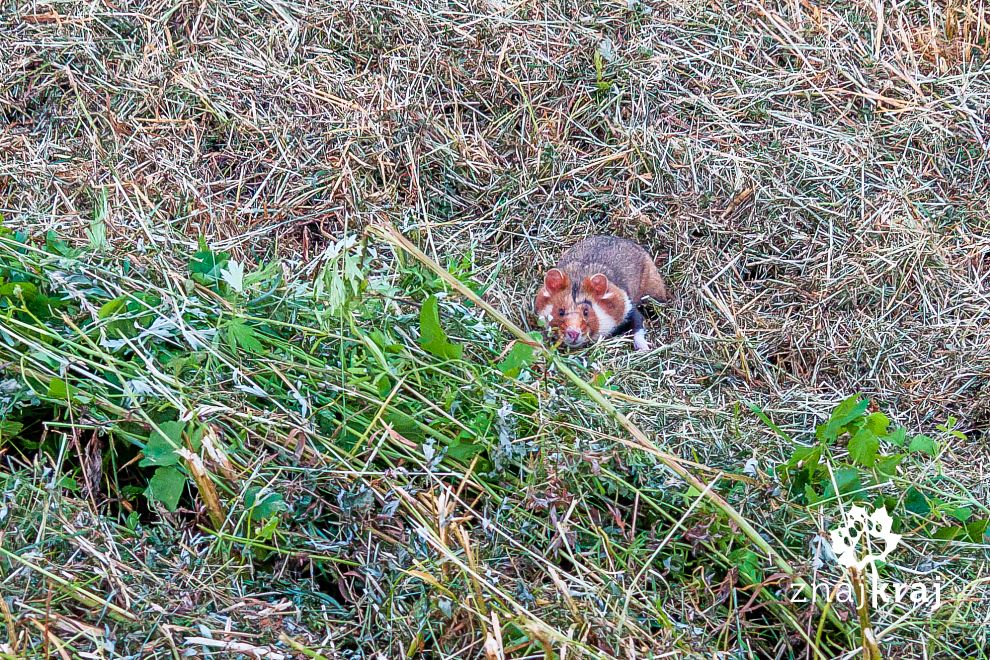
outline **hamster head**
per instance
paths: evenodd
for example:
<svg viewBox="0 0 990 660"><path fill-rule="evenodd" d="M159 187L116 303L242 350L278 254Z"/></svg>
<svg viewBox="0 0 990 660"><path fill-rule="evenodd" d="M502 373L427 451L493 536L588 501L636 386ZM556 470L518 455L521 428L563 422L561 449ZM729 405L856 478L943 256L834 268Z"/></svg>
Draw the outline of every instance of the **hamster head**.
<svg viewBox="0 0 990 660"><path fill-rule="evenodd" d="M567 273L555 267L546 273L543 285L535 300L535 313L543 319L564 344L570 347L577 347L611 334L631 310L631 305L627 294L608 280L604 274L598 273L584 278L576 288Z"/></svg>

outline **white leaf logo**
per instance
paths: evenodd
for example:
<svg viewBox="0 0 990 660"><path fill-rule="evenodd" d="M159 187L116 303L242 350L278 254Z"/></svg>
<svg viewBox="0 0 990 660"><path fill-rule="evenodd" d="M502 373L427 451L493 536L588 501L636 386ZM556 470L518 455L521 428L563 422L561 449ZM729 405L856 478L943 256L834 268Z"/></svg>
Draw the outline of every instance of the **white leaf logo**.
<svg viewBox="0 0 990 660"><path fill-rule="evenodd" d="M902 535L892 533L891 529L893 520L884 508L879 508L870 515L864 507L857 505L852 507L846 516L846 526L830 531L832 547L840 564L848 568L862 569L886 558L896 547ZM859 558L859 547L862 540L863 556ZM874 550L879 547L883 547L878 553Z"/></svg>

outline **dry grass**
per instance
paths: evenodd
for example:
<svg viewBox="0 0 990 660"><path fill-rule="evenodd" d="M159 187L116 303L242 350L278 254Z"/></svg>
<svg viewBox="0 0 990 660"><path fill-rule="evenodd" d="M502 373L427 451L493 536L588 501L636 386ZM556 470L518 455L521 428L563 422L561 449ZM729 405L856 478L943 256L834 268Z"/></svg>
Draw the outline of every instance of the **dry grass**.
<svg viewBox="0 0 990 660"><path fill-rule="evenodd" d="M657 312L649 334L656 351L632 354L628 340L614 340L574 358L607 373L630 417L673 453L736 473L754 455L767 473L791 448L738 404L756 403L793 437L802 437L849 393L861 391L911 429L929 429L953 414L969 437L942 456L942 469L981 502L987 502L990 411L990 69L987 65L990 11L976 2L640 2L309 2L244 0L227 2L7 2L0 13L0 207L7 225L37 235L51 229L82 244L95 213L105 220L113 256L143 268L185 260L199 236L251 263L278 253L287 275L316 272L328 243L380 219L396 225L442 265L468 256L489 300L523 325L538 275L578 236L606 232L638 239L658 254L677 299ZM218 600L210 608L236 617L201 623L211 630L255 631L261 620L314 648L372 648L387 617L357 594L346 627L331 631L336 611L309 618L288 601L266 602L260 585L244 587L245 598L212 586L214 575L251 586L251 569L206 551L216 547L193 527L175 531L187 556L140 580L158 606L181 601L164 585ZM657 648L754 652L700 600L661 607L677 623ZM55 518L71 544L59 561L69 567L92 542L94 556L112 554L114 531L96 527L77 537L64 509ZM605 428L583 400L554 402L554 419L573 418L575 427ZM736 505L783 535L788 523L784 511L768 512L756 492ZM973 544L952 551L972 560L958 571L963 582L986 575L983 549ZM177 654L196 624L173 608L155 624L186 626L173 637ZM601 642L599 652L641 657L648 634L629 633L629 648ZM591 592L602 585L572 556L574 581ZM465 634L463 654L478 654L485 639ZM6 604L43 613L46 606L28 598ZM140 571L132 558L121 556L104 565ZM949 656L963 640L947 638L938 651ZM99 639L99 630L59 632ZM544 624L567 631L564 616ZM960 617L976 626L978 607ZM408 640L382 649L406 652ZM601 635L621 640L622 626ZM153 648L166 654L165 633ZM515 575L538 569L514 565Z"/></svg>
<svg viewBox="0 0 990 660"><path fill-rule="evenodd" d="M3 134L5 212L15 225L82 231L92 214L96 190L107 192L111 241L121 247L189 242L200 232L218 247L236 246L250 254L278 238L292 257L312 258L321 239L383 215L413 229L441 262L472 247L479 267L503 266L493 294L507 310L525 307L534 275L580 234L606 230L638 237L660 253L680 296L661 324L674 369L667 385L680 398L743 388L789 398L801 390L828 399L857 387L925 416L962 415L974 430L987 424L988 327L987 151L988 73L983 65L988 23L980 5L903 5L880 14L870 6L650 5L404 5L356 6L237 2L218 5L140 3L114 11L72 3L11 7L4 26L3 107L9 123Z"/></svg>

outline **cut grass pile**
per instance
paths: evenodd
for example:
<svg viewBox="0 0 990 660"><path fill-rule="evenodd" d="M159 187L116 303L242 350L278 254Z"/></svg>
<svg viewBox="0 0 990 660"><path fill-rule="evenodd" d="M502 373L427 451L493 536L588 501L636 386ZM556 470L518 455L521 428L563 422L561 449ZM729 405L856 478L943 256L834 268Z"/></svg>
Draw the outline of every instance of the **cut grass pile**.
<svg viewBox="0 0 990 660"><path fill-rule="evenodd" d="M190 255L187 272L130 268L118 262L86 265L86 255L50 237L45 248L23 244L9 234L4 241L4 362L17 378L6 382L4 432L18 464L36 456L53 460L42 481L56 490L56 524L45 523L47 494L26 465L6 482L14 496L6 546L18 550L8 586L44 599L17 598L17 607L39 612L50 611L53 590L68 613L82 607L121 626L110 636L117 649L143 655L177 643L159 630L187 626L197 638L202 616L220 621L241 601L223 589L218 575L199 577L203 569L238 576L252 568L266 571L264 594L305 632L326 631L322 653L356 645L407 652L423 645L457 655L491 640L514 651L565 646L576 650L689 647L656 600L668 589L646 560L666 548L688 565L705 557L659 534L684 495L653 457L626 452L609 436L608 419L564 380L539 381L532 347L517 342L509 351L506 337L466 305L445 297L442 307L454 341L438 323L443 281L417 268L388 272L371 250L346 241L309 282L285 278L277 265L247 272L226 254L203 250ZM92 629L67 623L63 635L52 632L38 641L75 650L94 642ZM91 588L93 569L83 559L107 561L95 575L114 584L116 593ZM544 402L559 397L584 420L580 426ZM189 604L181 586L188 589L205 578L211 585ZM76 571L44 580L51 566L76 563ZM91 524L99 509L116 513L117 523ZM178 579L154 580L157 565L179 574ZM249 610L229 617L251 631ZM250 638L259 644L276 641L262 630ZM145 608L154 610L161 623L149 628ZM80 545L84 558L62 555Z"/></svg>
<svg viewBox="0 0 990 660"><path fill-rule="evenodd" d="M982 542L988 511L956 484L900 477L897 466L926 469L953 436L950 427L935 439L897 437L883 415L847 403L818 434L825 443L797 449L775 478L750 466L727 473L686 461L694 487L665 468L663 454L624 417L615 425L604 373L552 360L488 320L473 303L449 296L449 284L471 295L474 279L441 278L415 260L395 261L388 244L341 241L307 279L287 277L277 263L249 270L228 254L200 248L181 271L153 258L141 268L74 249L50 235L43 245L8 233L1 240L4 324L0 357L5 365L3 437L7 446L5 550L11 653L56 649L77 653L109 645L119 654L143 656L241 643L261 654L311 648L328 655L361 649L403 654L425 649L446 654L604 653L608 655L743 646L756 653L816 651L830 657L859 643L844 618L791 603L793 581L782 569L814 579L838 578L814 543L816 517L827 526L838 522L839 502L866 500L900 514L898 529L956 541L954 567L971 542ZM925 602L905 609L910 621L883 631L883 638L915 643L972 620L965 598L928 621ZM978 588L969 569L946 585L946 592ZM876 440L848 440L848 456L834 441L865 427ZM750 536L738 527L769 515Z"/></svg>
<svg viewBox="0 0 990 660"><path fill-rule="evenodd" d="M839 657L858 654L869 627L891 657L986 657L987 481L990 357L987 15L976 3L506 3L388 2L373 4L238 0L234 2L8 3L0 12L0 410L0 652L10 657L177 657L192 653L265 657L571 657L646 657L651 653L777 657ZM677 299L653 312L652 353L635 355L624 338L565 355L527 344L529 300L542 271L578 236L615 232L644 242L669 276ZM824 607L792 601L795 581L835 584L842 573L821 542L854 502L889 509L903 542L880 569L885 580L943 579L943 608L901 603L858 613L847 601Z"/></svg>

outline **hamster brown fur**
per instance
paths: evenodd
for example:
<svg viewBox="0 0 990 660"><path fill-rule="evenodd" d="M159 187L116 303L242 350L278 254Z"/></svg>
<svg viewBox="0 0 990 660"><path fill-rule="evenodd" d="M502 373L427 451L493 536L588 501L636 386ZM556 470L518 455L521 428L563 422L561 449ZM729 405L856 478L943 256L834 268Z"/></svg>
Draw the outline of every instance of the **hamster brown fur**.
<svg viewBox="0 0 990 660"><path fill-rule="evenodd" d="M637 350L648 350L642 316L637 307L646 296L662 302L669 299L666 285L650 255L638 244L633 241L612 236L592 236L576 244L562 255L556 267L548 272L534 302L536 314L547 322L551 329L557 332L564 344L574 347L614 334L627 327L634 333L634 344Z"/></svg>

